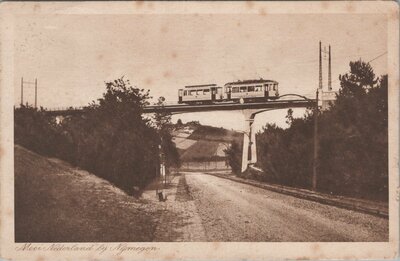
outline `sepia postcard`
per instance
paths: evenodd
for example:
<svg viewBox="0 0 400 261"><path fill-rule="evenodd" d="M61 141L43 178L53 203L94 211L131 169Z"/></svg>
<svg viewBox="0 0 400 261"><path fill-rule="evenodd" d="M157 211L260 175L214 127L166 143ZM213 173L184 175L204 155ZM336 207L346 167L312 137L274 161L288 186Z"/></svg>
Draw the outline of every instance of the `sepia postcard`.
<svg viewBox="0 0 400 261"><path fill-rule="evenodd" d="M0 259L5 260L337 260L398 259L399 246L399 5L393 1L135 1L131 2L53 1L2 2L0 8Z"/></svg>

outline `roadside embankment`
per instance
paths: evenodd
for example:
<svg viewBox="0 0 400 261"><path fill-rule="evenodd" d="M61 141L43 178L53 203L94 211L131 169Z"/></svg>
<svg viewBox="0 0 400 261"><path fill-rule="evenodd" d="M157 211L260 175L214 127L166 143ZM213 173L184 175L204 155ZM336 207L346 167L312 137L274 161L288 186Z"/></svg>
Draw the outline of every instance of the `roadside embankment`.
<svg viewBox="0 0 400 261"><path fill-rule="evenodd" d="M78 169L59 159L49 159L16 145L15 150L15 238L16 242L129 242L140 241L148 242L153 240L154 235L161 211L148 201L129 196L108 182L86 171Z"/></svg>

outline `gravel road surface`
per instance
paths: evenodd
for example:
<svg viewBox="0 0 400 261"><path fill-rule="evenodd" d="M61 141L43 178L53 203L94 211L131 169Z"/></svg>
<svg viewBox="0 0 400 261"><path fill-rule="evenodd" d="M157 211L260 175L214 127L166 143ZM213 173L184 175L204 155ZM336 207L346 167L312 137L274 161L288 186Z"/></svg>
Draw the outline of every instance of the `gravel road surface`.
<svg viewBox="0 0 400 261"><path fill-rule="evenodd" d="M208 241L282 241L286 242L309 241L333 241L337 242L346 241L388 241L388 219L378 217L349 210L343 209L289 196L248 185L200 173L184 173L190 197L194 202Z"/></svg>

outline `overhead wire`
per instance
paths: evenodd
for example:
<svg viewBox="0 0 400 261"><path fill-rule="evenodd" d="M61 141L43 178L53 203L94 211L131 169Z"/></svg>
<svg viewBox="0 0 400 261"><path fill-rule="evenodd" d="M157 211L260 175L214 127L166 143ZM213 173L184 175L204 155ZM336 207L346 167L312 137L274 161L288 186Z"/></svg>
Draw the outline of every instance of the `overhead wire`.
<svg viewBox="0 0 400 261"><path fill-rule="evenodd" d="M369 63L373 61L378 59L384 55L388 53L387 52L386 50L385 52L377 56L369 61L367 62Z"/></svg>
<svg viewBox="0 0 400 261"><path fill-rule="evenodd" d="M386 54L387 54L387 51L386 51L382 53L372 59L367 62L368 63L370 63L380 58ZM338 79L335 80L331 82L334 83L340 80Z"/></svg>

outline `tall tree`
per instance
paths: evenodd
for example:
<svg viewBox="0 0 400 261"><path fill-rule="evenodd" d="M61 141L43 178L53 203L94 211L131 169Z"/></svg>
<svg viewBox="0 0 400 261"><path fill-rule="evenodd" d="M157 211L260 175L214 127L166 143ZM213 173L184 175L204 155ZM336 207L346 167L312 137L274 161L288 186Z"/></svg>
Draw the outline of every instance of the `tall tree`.
<svg viewBox="0 0 400 261"><path fill-rule="evenodd" d="M165 157L165 164L168 172L170 167L179 167L181 163L180 162L180 157L177 149L175 144L172 140L172 135L171 133L173 129L173 125L171 123L172 114L165 110L165 98L160 96L156 104L158 108L157 112L154 115L154 120L155 126L158 132L160 137L160 141L161 149Z"/></svg>
<svg viewBox="0 0 400 261"><path fill-rule="evenodd" d="M324 192L383 200L388 199L388 123L387 76L376 77L370 64L362 61L350 62L350 71L340 77L341 88L334 104L327 111L323 111L319 117L319 156L317 189ZM303 118L293 119L290 110L286 118L291 127L284 129L269 125L257 136L258 148L258 164L264 171L264 180L292 186L310 188L313 159L312 155L313 135L313 110L308 110Z"/></svg>
<svg viewBox="0 0 400 261"><path fill-rule="evenodd" d="M362 61L350 62L350 72L340 77L341 83L341 88L334 106L321 117L322 134L321 143L321 172L325 177L323 187L327 190L339 190L343 193L351 195L367 196L377 198L387 198L387 151L387 80L386 75L380 79L376 77L370 64Z"/></svg>
<svg viewBox="0 0 400 261"><path fill-rule="evenodd" d="M293 111L290 107L290 109L288 109L287 114L285 118L286 118L286 123L290 126L292 123L294 118L293 117Z"/></svg>
<svg viewBox="0 0 400 261"><path fill-rule="evenodd" d="M373 69L369 63L366 63L360 60L354 62L350 62L349 67L350 65L350 72L343 75L338 75L341 82L341 88L339 92L341 96L350 97L356 97L366 93L370 89L374 87L378 81L378 80L375 76Z"/></svg>
<svg viewBox="0 0 400 261"><path fill-rule="evenodd" d="M241 159L242 161L241 154L241 149L239 144L235 141L233 142L232 142L230 147L224 150L226 156L227 163L231 166L232 170L235 174L240 174L241 172Z"/></svg>

